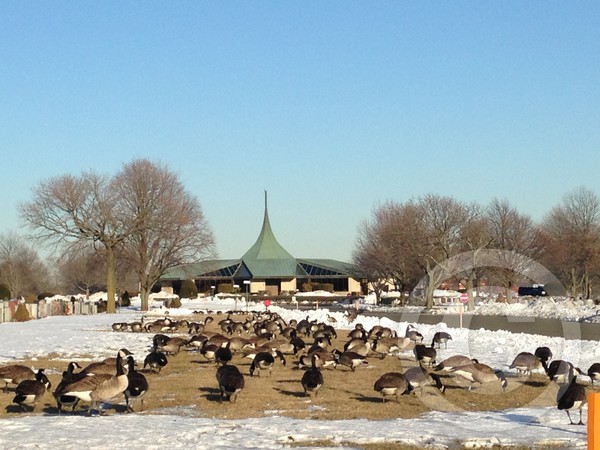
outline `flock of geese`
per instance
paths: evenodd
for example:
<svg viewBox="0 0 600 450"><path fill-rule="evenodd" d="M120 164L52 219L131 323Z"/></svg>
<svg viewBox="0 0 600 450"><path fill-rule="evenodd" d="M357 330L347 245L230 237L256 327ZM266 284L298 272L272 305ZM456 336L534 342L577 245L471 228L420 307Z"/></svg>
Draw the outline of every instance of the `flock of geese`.
<svg viewBox="0 0 600 450"><path fill-rule="evenodd" d="M80 401L88 403L87 415L91 415L93 411L97 410L99 414L103 414L102 405L119 395L124 395L127 411L133 411L131 402L140 398L143 407L143 397L148 389L148 383L144 375L136 371L134 358L127 349L120 349L115 357L107 358L100 362L94 362L83 368L76 362L70 362L53 394L60 414L65 407L70 407L72 412ZM23 365L9 365L0 368L0 379L5 382L4 392L8 392L8 384L15 384L13 403L19 405L24 412L29 408L33 411L46 392L51 389L51 384L44 373L44 369L40 369L34 374L32 369ZM76 368L82 370L75 372Z"/></svg>
<svg viewBox="0 0 600 450"><path fill-rule="evenodd" d="M384 373L374 383L373 388L385 402L387 397L405 395L432 385L443 395L447 387L442 382L442 376L457 376L469 381L469 391L475 385L498 383L502 391L506 390L508 382L504 373L469 356L455 355L438 362L436 348L447 347L452 336L445 332L435 332L430 345L423 343L423 336L413 324L408 325L404 336L400 336L392 329L378 325L367 331L359 322L349 331L342 349L334 348L332 341L337 338L334 318L329 316L327 323L309 319L284 321L278 314L269 311L245 313L232 311L216 324L221 332L208 331L207 325L215 320L210 314L202 321L174 320L167 317L148 322L116 323L111 326L114 331L148 332L153 334L151 350L144 359L143 368L158 373L168 364L168 359L185 348L198 352L209 362L214 363L220 401L235 402L245 386L245 376L240 368L232 363L234 353L250 359L249 376L270 375L275 364L287 365L287 358L293 357L295 365L304 372L299 380L305 396L316 397L324 384L323 369L345 367L352 371L368 363L368 358L383 358L412 350L417 366L405 370ZM82 367L76 362L70 362L53 394L59 414L67 407L74 411L79 402L88 403L87 414L103 414L103 404L123 395L127 411L133 412L133 402L139 400L142 408L149 385L145 375L136 370L136 362L131 352L122 347L114 357ZM552 351L547 347L539 347L532 353L519 353L508 368L517 371L518 376L529 376L536 371L545 373L550 381L558 384L557 408L565 411L572 425L571 412L579 410L579 424L583 424L582 409L586 401L585 386L576 379L585 373L568 361L552 359ZM0 366L0 380L5 381L4 392L8 391L9 384L15 385L13 402L25 410L34 410L51 385L42 368L36 372L24 365ZM586 371L592 385L600 379L600 363L595 363ZM237 314L245 320L233 319Z"/></svg>

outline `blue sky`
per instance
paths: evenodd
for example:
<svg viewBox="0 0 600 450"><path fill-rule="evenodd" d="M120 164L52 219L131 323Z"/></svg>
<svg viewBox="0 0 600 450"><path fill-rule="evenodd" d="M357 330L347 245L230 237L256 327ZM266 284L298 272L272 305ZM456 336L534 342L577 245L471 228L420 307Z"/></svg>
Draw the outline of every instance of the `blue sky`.
<svg viewBox="0 0 600 450"><path fill-rule="evenodd" d="M495 197L506 199L538 221L569 192L582 184L600 195L600 3L543 1L464 2L338 1L313 2L243 1L210 2L0 1L0 142L3 168L0 180L0 232L22 229L16 205L31 198L31 189L47 177L93 170L115 174L123 164L141 156L169 164L200 202L214 233L221 258L238 258L255 242L263 219L263 191L268 189L270 222L280 243L295 256L350 260L358 228L380 202L391 199L401 201L429 193L448 195L462 201L486 204Z"/></svg>

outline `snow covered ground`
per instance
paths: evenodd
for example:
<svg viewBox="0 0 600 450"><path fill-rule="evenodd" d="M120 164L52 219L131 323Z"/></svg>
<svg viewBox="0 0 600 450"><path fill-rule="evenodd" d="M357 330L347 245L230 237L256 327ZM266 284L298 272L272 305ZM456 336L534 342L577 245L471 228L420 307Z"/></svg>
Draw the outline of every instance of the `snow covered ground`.
<svg viewBox="0 0 600 450"><path fill-rule="evenodd" d="M569 425L566 414L553 407L544 408L530 407L500 411L466 412L453 413L432 411L418 418L377 421L361 420L326 421L300 420L278 416L275 411L270 416L243 420L218 420L207 417L194 404L179 408L135 414L118 414L102 417L26 415L0 419L0 448L80 448L84 446L90 449L118 448L139 449L188 448L244 449L265 448L284 448L294 443L315 440L326 440L336 443L350 442L358 445L368 443L395 442L440 449L458 443L471 448L518 444L542 448L559 444L567 448L585 448L587 440L586 427ZM108 330L113 322L140 319L139 305L134 301L133 306L116 314L103 314L92 316L59 316L22 323L0 324L0 364L12 363L18 360L56 353L68 361L84 355L101 357L112 356L123 345L135 353L147 353L148 339L146 334L100 333L99 330ZM553 350L556 358L566 359L585 370L594 362L600 362L600 346L597 341L577 341L497 331L454 329L439 324L434 326L419 325L419 329L429 341L435 331L446 330L454 337L448 349L441 349L440 360L453 354L466 354L483 359L485 363L510 373L508 366L516 354L522 351L533 351L537 346L546 345ZM187 302L179 309L166 310L155 305L149 313L157 316L189 313L195 309L230 310L234 305L232 300L207 299ZM310 317L322 320L335 316L339 328L352 328L341 313L326 310L306 311L273 308L286 319ZM359 320L367 329L379 323L403 334L407 325L382 318L360 316ZM251 309L265 308L261 305L250 305Z"/></svg>

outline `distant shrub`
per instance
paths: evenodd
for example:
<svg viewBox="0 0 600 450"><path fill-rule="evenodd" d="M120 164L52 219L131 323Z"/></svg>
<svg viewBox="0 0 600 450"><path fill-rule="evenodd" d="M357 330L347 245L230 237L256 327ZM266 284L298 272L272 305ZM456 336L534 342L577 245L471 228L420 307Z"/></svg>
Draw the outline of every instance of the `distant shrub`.
<svg viewBox="0 0 600 450"><path fill-rule="evenodd" d="M97 312L100 313L105 313L107 310L107 301L105 300L99 300L97 303Z"/></svg>
<svg viewBox="0 0 600 450"><path fill-rule="evenodd" d="M0 299L4 299L6 300L10 299L11 295L10 290L6 285L2 284L0 284Z"/></svg>
<svg viewBox="0 0 600 450"><path fill-rule="evenodd" d="M233 293L234 288L232 283L222 283L218 285L218 292L221 293Z"/></svg>
<svg viewBox="0 0 600 450"><path fill-rule="evenodd" d="M29 304L33 304L38 303L39 300L36 295L32 294L30 294L25 297L25 303Z"/></svg>
<svg viewBox="0 0 600 450"><path fill-rule="evenodd" d="M302 284L302 292L312 292L313 290L313 285L310 283L306 282Z"/></svg>
<svg viewBox="0 0 600 450"><path fill-rule="evenodd" d="M334 287L333 283L322 283L321 286L321 290L323 290L332 293L334 292Z"/></svg>
<svg viewBox="0 0 600 450"><path fill-rule="evenodd" d="M127 290L125 290L121 296L121 306L126 307L132 306L131 305L130 295Z"/></svg>
<svg viewBox="0 0 600 450"><path fill-rule="evenodd" d="M180 289L178 294L180 298L187 298L192 299L197 298L198 294L198 290L196 285L193 280L187 279L182 282Z"/></svg>
<svg viewBox="0 0 600 450"><path fill-rule="evenodd" d="M23 303L19 303L16 310L13 320L16 322L23 322L31 320L31 318L29 312L26 307L27 306Z"/></svg>
<svg viewBox="0 0 600 450"><path fill-rule="evenodd" d="M43 292L39 294L38 293L37 298L38 300L42 300L46 298L52 297L56 294L48 292L47 292Z"/></svg>
<svg viewBox="0 0 600 450"><path fill-rule="evenodd" d="M171 308L181 308L182 304L180 298L175 298L170 301L169 306Z"/></svg>

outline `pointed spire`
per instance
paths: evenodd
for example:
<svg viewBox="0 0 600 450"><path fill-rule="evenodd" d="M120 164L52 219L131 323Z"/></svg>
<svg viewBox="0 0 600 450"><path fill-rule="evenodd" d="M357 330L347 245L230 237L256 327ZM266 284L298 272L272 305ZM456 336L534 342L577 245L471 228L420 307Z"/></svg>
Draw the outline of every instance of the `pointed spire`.
<svg viewBox="0 0 600 450"><path fill-rule="evenodd" d="M261 231L255 243L245 254L242 259L254 274L253 268L258 261L270 260L272 261L276 260L279 261L278 265L279 267L284 260L286 269L285 273L292 276L295 272L295 258L291 255L279 244L272 231L268 214L267 192L265 189L265 206L264 217Z"/></svg>

